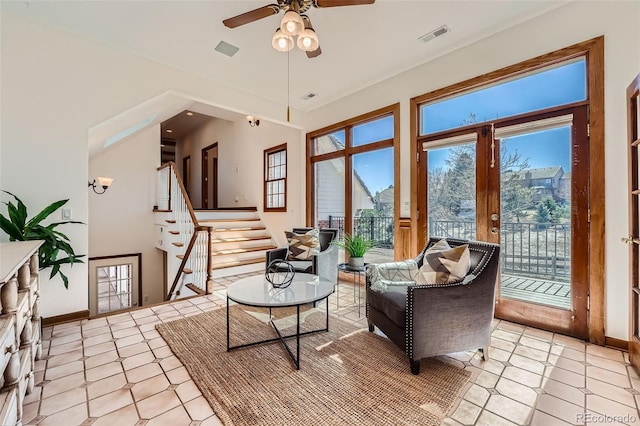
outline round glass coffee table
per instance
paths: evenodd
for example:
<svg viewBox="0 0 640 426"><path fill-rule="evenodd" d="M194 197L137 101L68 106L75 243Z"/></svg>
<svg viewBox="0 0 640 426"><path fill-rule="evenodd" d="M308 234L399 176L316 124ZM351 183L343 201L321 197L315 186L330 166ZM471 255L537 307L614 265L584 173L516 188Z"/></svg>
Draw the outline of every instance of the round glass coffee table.
<svg viewBox="0 0 640 426"><path fill-rule="evenodd" d="M326 319L325 328L300 333L300 309L302 305L314 303L327 298L333 291L335 284L311 274L296 273L290 285L285 288L276 288L264 278L264 274L241 279L230 285L227 289L227 351L262 344L281 341L298 370L300 366L300 337L311 334L329 330L329 317L328 300L326 304ZM270 323L276 332L278 337L235 346L230 346L230 314L229 305L230 301L247 306L269 308L270 317L272 308L296 307L296 334L283 335L271 318ZM294 356L286 341L294 337L296 341L296 355Z"/></svg>

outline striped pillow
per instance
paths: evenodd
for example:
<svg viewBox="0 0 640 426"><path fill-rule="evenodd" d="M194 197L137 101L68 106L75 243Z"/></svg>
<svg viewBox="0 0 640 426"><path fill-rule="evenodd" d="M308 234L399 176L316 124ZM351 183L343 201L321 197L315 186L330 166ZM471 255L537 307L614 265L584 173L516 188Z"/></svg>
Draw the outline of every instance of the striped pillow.
<svg viewBox="0 0 640 426"><path fill-rule="evenodd" d="M427 250L424 255L423 264L416 278L416 283L421 284L444 284L462 280L468 273L470 269L470 252L467 244L454 247L450 247L446 240L444 239L439 241Z"/></svg>
<svg viewBox="0 0 640 426"><path fill-rule="evenodd" d="M304 234L298 234L291 232L285 231L285 234L288 240L289 248L288 260L293 261L310 260L313 255L317 255L319 252L319 229L313 229Z"/></svg>

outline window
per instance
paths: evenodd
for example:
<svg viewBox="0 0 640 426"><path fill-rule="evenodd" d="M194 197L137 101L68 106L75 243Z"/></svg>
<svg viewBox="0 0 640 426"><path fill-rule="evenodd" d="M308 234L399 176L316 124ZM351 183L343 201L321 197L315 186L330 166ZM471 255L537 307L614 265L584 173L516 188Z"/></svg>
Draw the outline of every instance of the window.
<svg viewBox="0 0 640 426"><path fill-rule="evenodd" d="M265 173L264 177L265 181L264 188L264 211L276 212L279 211L281 212L286 211L286 175L287 173L286 144L264 150L264 169Z"/></svg>

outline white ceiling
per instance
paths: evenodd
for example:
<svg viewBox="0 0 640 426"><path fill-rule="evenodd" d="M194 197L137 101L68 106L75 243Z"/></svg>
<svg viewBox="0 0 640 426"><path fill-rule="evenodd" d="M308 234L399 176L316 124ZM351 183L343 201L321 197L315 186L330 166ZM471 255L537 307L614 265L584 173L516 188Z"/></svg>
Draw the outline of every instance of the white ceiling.
<svg viewBox="0 0 640 426"><path fill-rule="evenodd" d="M323 54L311 60L296 47L290 53L290 104L292 108L309 111L458 48L565 4L568 0L550 1L508 0L490 1L425 1L377 0L373 5L321 8L312 8L307 12L319 37ZM281 19L282 13L233 29L225 28L222 20L268 4L275 0L191 1L4 1L0 3L4 10L48 24L115 47L222 83L282 104L287 105L287 54L275 51L271 46L271 38ZM419 37L445 24L450 28L450 32L426 44L418 41ZM214 51L215 46L222 40L239 47L239 51L232 59ZM318 94L311 100L303 101L301 97L310 92Z"/></svg>

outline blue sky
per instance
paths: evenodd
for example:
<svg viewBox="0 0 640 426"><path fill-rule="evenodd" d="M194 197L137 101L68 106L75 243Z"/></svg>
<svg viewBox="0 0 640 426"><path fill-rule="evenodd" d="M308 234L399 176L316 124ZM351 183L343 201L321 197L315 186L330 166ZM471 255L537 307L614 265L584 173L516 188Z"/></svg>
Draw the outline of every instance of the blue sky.
<svg viewBox="0 0 640 426"><path fill-rule="evenodd" d="M426 134L455 128L469 123L470 116L475 114L475 122L483 122L583 100L586 99L586 65L583 59L527 76L498 85L468 93L423 107L422 112L421 133ZM508 146L510 150L517 150L524 159L528 159L529 168L562 166L565 172L570 172L571 156L570 126L521 136L508 138ZM354 157L354 168L366 183L372 194L393 184L393 160L388 149ZM393 136L393 119L389 117L359 126L354 128L353 137L354 146L362 145L369 142L387 139ZM444 149L429 152L429 167L444 167L447 153ZM339 137L344 144L343 137Z"/></svg>

